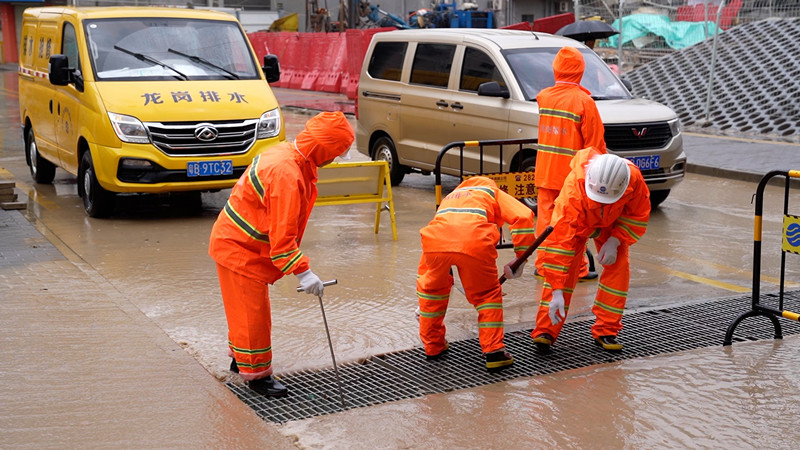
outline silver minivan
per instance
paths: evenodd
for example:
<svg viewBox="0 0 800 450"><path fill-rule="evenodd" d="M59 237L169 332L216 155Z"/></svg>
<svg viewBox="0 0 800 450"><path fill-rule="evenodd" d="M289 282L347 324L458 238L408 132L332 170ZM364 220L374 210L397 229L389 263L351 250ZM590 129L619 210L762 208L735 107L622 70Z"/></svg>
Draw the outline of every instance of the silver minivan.
<svg viewBox="0 0 800 450"><path fill-rule="evenodd" d="M357 106L356 146L359 151L375 160L389 161L392 184L399 184L407 172L431 173L438 154L450 142L537 138L539 117L536 96L540 90L554 84L552 61L561 47L570 46L579 48L587 64L581 84L592 93L605 126L605 139L609 151L633 161L640 168L651 191L651 202L655 207L666 199L671 189L684 178L686 162L677 115L669 108L658 103L633 97L623 83L591 49L574 40L542 33L493 29L422 29L375 33L368 48L359 79ZM493 163L498 172L534 171L536 158L535 143L504 150L502 163L497 155L483 154L484 173ZM446 155L442 161L442 173L458 175L463 166L464 173L480 173L479 151L464 149L463 164L457 155Z"/></svg>

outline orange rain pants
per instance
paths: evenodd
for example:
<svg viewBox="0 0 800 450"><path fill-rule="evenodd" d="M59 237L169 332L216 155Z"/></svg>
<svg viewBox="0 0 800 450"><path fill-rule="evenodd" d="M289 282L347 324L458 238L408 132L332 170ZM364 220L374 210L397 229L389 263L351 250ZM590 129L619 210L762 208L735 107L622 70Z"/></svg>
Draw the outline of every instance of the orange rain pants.
<svg viewBox="0 0 800 450"><path fill-rule="evenodd" d="M537 190L537 203L536 230L543 230L550 225L553 212L555 208L555 202L560 190L541 188ZM584 252L581 265L579 271L579 278L586 277L589 273L589 263L588 258ZM541 248L536 251L536 268L539 274L542 275L542 266L541 259L544 252Z"/></svg>
<svg viewBox="0 0 800 450"><path fill-rule="evenodd" d="M611 335L616 336L622 328L622 317L626 302L630 279L629 246L625 243L620 243L617 250L617 261L611 265L604 266L599 279L599 284L592 311L596 318L595 322L591 329L592 335L595 339L601 336ZM549 283L545 283L540 306L537 315L535 328L532 334L532 338L545 333L551 335L555 340L559 335L566 320L563 320L554 326L551 322L548 313L553 291ZM566 285L564 289L565 313L568 314L573 292L578 280L578 269L583 259L582 254L575 254L569 267ZM598 251L611 235L610 231L606 230L593 240ZM586 248L588 238L575 236L573 240L574 244L573 248Z"/></svg>
<svg viewBox="0 0 800 450"><path fill-rule="evenodd" d="M229 332L228 341L229 349L237 363L240 374L244 380L252 380L267 377L273 373L272 362L271 333L271 307L268 292L268 284L252 278L239 274L217 263L217 269Z"/></svg>
<svg viewBox="0 0 800 450"><path fill-rule="evenodd" d="M488 353L502 349L504 345L504 336L502 292L494 255L487 251L484 255L470 255L453 252L431 252L422 254L418 270L417 291L421 313L420 318L420 336L427 355L435 355L441 353L446 347L444 318L449 302L450 293L454 283L451 267L456 266L468 301L475 307L478 313L479 340L483 352Z"/></svg>

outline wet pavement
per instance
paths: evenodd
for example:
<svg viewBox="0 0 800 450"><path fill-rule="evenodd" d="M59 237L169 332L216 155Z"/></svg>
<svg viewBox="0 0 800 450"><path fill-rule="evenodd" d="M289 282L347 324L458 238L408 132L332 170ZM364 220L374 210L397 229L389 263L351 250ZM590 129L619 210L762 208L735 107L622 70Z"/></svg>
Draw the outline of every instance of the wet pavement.
<svg viewBox="0 0 800 450"><path fill-rule="evenodd" d="M74 198L74 185L64 178L29 202L30 208L47 208L49 195L59 196L55 208L76 207L66 213L69 220L56 226L25 212L0 210L0 340L8 350L0 357L0 441L3 447L83 447L344 448L467 448L532 447L599 448L684 447L791 448L800 436L795 421L800 395L795 393L800 374L793 363L800 345L797 337L706 348L621 361L397 401L276 425L265 422L219 380L229 381L223 352L204 353L225 330L218 301L207 307L205 298L217 299L218 291L192 297L190 281L171 286L169 258L156 259L168 245L157 241L155 230L173 228L189 231L196 224L210 223L225 198L224 192L204 196L204 211L198 216L182 216L151 205L108 222L86 219ZM416 232L424 219L412 213L430 207L409 189L397 189L399 244L392 242L387 226L376 236L371 236L370 212L317 208L311 228L332 227L307 235L309 248L330 247L321 253L330 257L319 275L337 274L341 285L326 292L328 319L332 323L337 352L347 355L344 364L417 344L407 286L413 286L414 271L381 263L388 260L413 261L418 255ZM281 369L290 372L330 367L329 356L316 302L293 293L292 283L282 283L273 290L281 320L276 333ZM732 180L718 180L734 194L751 173L762 173L781 163L800 169L797 146L686 136L691 172L724 168ZM752 205L718 211L720 223L710 229L674 230L668 224L691 212L692 195L679 191L659 215L651 233L664 239L676 253L691 253L693 243L681 243L681 233L699 234L699 240L717 238L710 230L752 228ZM536 310L531 301L538 294L509 283L506 318L517 330L527 327ZM474 337L474 314L464 302L454 302L447 316L449 338L460 341ZM635 286L638 299L656 298L667 287L686 282L686 278L654 271L651 286ZM314 93L275 89L281 103L312 112ZM199 274L191 284L215 286L213 266L205 259L177 269ZM746 289L747 283L726 267L707 265L694 276L721 279ZM652 241L640 243L639 270L660 263L659 256L646 257ZM343 96L322 94L320 99L330 110L349 105ZM720 284L706 291L708 299L733 295ZM579 319L591 305L576 304L572 319ZM167 307L151 298L159 292L172 301ZM752 245L752 232L731 242ZM140 278L122 279L121 272L140 272ZM748 259L726 263L747 269ZM15 145L7 131L2 137L5 146ZM339 322L349 317L347 334ZM4 104L0 115L14 115ZM198 322L218 329L198 329ZM683 330L669 330L679 339ZM717 201L736 204L735 198Z"/></svg>

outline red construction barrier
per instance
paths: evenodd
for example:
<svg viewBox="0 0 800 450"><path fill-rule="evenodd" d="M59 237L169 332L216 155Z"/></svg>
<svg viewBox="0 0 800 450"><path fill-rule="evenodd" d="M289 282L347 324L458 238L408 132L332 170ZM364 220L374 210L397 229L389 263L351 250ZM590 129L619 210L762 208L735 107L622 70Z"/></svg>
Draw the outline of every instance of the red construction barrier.
<svg viewBox="0 0 800 450"><path fill-rule="evenodd" d="M316 90L317 79L320 75L322 59L324 52L327 51L327 41L325 37L326 33L302 33L300 36L300 47L303 54L303 75L300 84L300 89L307 90Z"/></svg>
<svg viewBox="0 0 800 450"><path fill-rule="evenodd" d="M293 33L289 40L288 38L283 60L287 63L280 62L283 69L284 64L289 65L286 69L287 74L286 79L282 82L282 87L296 89L300 90L305 73L305 50L302 46L301 35L306 33Z"/></svg>
<svg viewBox="0 0 800 450"><path fill-rule="evenodd" d="M327 33L327 39L329 40L328 53L324 55L324 60L317 90L336 93L340 90L347 60L347 48L345 34L341 33Z"/></svg>
<svg viewBox="0 0 800 450"><path fill-rule="evenodd" d="M520 22L518 23L502 27L499 28L504 29L521 30L524 31L533 31L533 28L530 22Z"/></svg>
<svg viewBox="0 0 800 450"><path fill-rule="evenodd" d="M358 81L363 61L368 47L373 35L380 32L393 31L397 29L393 27L383 27L385 28L357 29L350 29L346 30L347 47L347 63L346 82L343 82L339 92L346 94L348 98L353 99L357 98L358 92Z"/></svg>
<svg viewBox="0 0 800 450"><path fill-rule="evenodd" d="M574 13L565 13L535 20L533 23L533 31L538 31L551 34L556 33L560 28L576 21L575 20Z"/></svg>

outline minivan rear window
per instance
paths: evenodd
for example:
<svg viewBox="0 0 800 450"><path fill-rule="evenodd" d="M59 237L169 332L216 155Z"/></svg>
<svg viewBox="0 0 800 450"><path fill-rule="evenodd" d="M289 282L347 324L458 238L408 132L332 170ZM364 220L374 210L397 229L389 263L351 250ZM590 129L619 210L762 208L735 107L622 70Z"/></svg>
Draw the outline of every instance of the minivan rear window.
<svg viewBox="0 0 800 450"><path fill-rule="evenodd" d="M419 43L413 61L410 83L438 87L446 88L448 84L453 58L455 51L455 45L441 44L429 44Z"/></svg>
<svg viewBox="0 0 800 450"><path fill-rule="evenodd" d="M373 78L394 81L400 81L401 77L403 63L405 56L407 47L407 43L403 42L381 42L376 44L366 72Z"/></svg>

